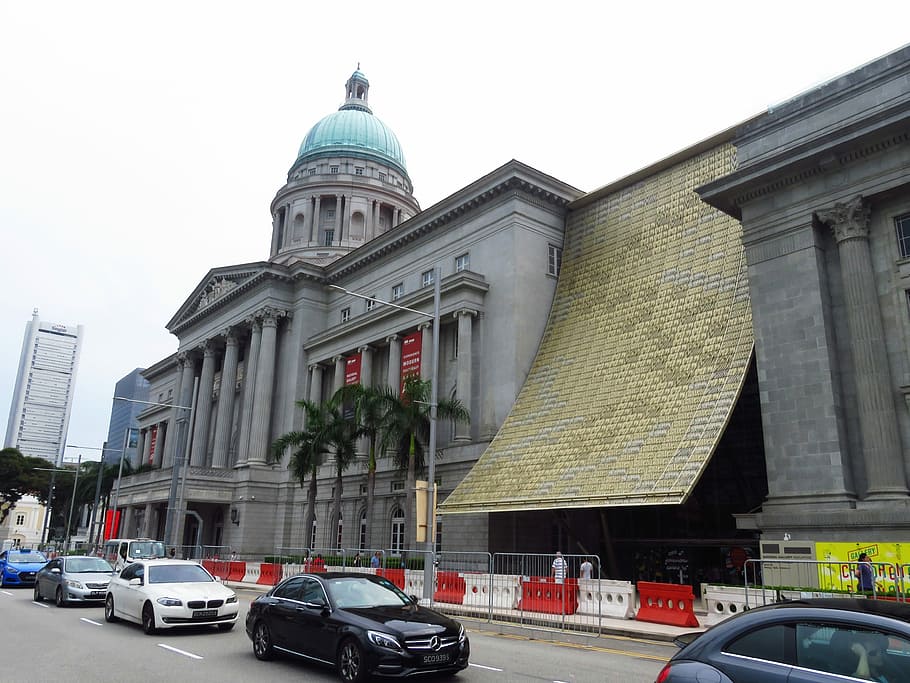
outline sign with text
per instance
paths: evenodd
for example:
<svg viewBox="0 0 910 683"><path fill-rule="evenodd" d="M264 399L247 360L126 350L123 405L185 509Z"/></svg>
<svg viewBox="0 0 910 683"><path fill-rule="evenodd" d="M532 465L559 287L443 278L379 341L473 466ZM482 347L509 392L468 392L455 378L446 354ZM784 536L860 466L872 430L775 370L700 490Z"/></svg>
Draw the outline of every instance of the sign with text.
<svg viewBox="0 0 910 683"><path fill-rule="evenodd" d="M151 428L150 433L149 457L148 462L149 466L153 463L154 455L156 450L157 442L157 438L158 426L156 425ZM141 459L141 453L140 456Z"/></svg>
<svg viewBox="0 0 910 683"><path fill-rule="evenodd" d="M403 340L401 354L401 378L402 388L407 377L420 374L421 366L422 332L419 330L406 336Z"/></svg>
<svg viewBox="0 0 910 683"><path fill-rule="evenodd" d="M860 553L866 553L872 566L876 592L888 594L895 592L897 583L906 570L905 564L910 562L910 548L903 548L908 544L883 542L861 543L837 542L816 542L816 556L820 562L826 563L819 565L819 587L823 589L841 590L858 588L855 573Z"/></svg>
<svg viewBox="0 0 910 683"><path fill-rule="evenodd" d="M351 385L360 383L361 379L361 372L362 354L358 353L346 358L345 365L345 385Z"/></svg>

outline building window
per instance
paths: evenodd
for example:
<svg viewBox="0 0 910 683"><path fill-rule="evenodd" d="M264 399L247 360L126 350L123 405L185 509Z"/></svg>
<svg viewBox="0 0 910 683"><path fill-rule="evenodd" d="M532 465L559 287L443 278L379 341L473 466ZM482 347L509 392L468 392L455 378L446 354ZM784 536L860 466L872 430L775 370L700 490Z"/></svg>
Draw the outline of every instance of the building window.
<svg viewBox="0 0 910 683"><path fill-rule="evenodd" d="M562 249L553 245L548 245L548 269L547 271L549 275L558 276L561 268L562 254Z"/></svg>
<svg viewBox="0 0 910 683"><path fill-rule="evenodd" d="M910 214L895 218L896 234L901 258L910 258Z"/></svg>
<svg viewBox="0 0 910 683"><path fill-rule="evenodd" d="M341 322L344 323L350 321L351 311L350 307L346 307L341 310Z"/></svg>
<svg viewBox="0 0 910 683"><path fill-rule="evenodd" d="M324 230L324 239L323 246L331 246L333 242L334 236L334 230Z"/></svg>
<svg viewBox="0 0 910 683"><path fill-rule="evenodd" d="M309 547L312 548L316 547L317 525L317 520L314 515L312 530L311 528L310 544Z"/></svg>
<svg viewBox="0 0 910 683"><path fill-rule="evenodd" d="M470 265L470 261L469 254L465 253L455 258L455 271L460 272L469 269Z"/></svg>
<svg viewBox="0 0 910 683"><path fill-rule="evenodd" d="M362 167L355 167L355 175L359 176L363 176L364 174L364 168Z"/></svg>
<svg viewBox="0 0 910 683"><path fill-rule="evenodd" d="M314 175L317 173L317 169L315 168L309 168L307 172L310 176Z"/></svg>
<svg viewBox="0 0 910 683"><path fill-rule="evenodd" d="M358 550L362 550L366 548L366 541L367 521L366 512L367 511L363 510L360 515L359 538Z"/></svg>
<svg viewBox="0 0 910 683"><path fill-rule="evenodd" d="M380 172L379 175L379 180L383 182L385 182L387 178L386 174Z"/></svg>
<svg viewBox="0 0 910 683"><path fill-rule="evenodd" d="M330 173L333 174L338 174L339 172L339 166L335 165L331 166L330 167Z"/></svg>
<svg viewBox="0 0 910 683"><path fill-rule="evenodd" d="M439 519L436 520L435 539L435 550L437 553L442 551L442 521Z"/></svg>
<svg viewBox="0 0 910 683"><path fill-rule="evenodd" d="M16 517L16 521L15 523L16 525L21 526L25 524L25 514L23 513L18 513Z"/></svg>
<svg viewBox="0 0 910 683"><path fill-rule="evenodd" d="M399 491L403 491L405 487L405 482L402 480L396 480L391 482L391 491L394 492Z"/></svg>
<svg viewBox="0 0 910 683"><path fill-rule="evenodd" d="M336 543L336 548L342 548L343 524L342 514L340 512L339 515L337 524Z"/></svg>
<svg viewBox="0 0 910 683"><path fill-rule="evenodd" d="M366 312L373 311L377 304L376 300L375 302L375 295L371 295L373 298L366 300L365 307Z"/></svg>
<svg viewBox="0 0 910 683"><path fill-rule="evenodd" d="M403 295L403 284L399 283L392 287L392 300L394 301L400 299Z"/></svg>
<svg viewBox="0 0 910 683"><path fill-rule="evenodd" d="M334 220L335 216L335 210L333 209L328 209L326 212L326 219L329 220Z"/></svg>
<svg viewBox="0 0 910 683"><path fill-rule="evenodd" d="M423 272L421 276L422 282L422 286L425 287L433 285L434 281L434 270L428 270Z"/></svg>
<svg viewBox="0 0 910 683"><path fill-rule="evenodd" d="M402 551L404 543L404 513L399 509L393 515L391 523L391 531L390 548L393 554L398 554Z"/></svg>

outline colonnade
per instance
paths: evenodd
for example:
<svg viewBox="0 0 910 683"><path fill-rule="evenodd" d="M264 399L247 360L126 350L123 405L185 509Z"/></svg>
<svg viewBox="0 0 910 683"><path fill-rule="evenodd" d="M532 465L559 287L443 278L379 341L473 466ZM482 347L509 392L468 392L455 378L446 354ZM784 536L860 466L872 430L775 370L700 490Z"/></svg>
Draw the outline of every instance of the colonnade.
<svg viewBox="0 0 910 683"><path fill-rule="evenodd" d="M354 198L352 193L337 193L328 195L317 194L307 197L303 205L288 203L284 205L284 213L286 224L283 234L283 244L277 245L279 249L288 246L293 241L305 241L311 244L318 244L322 243L320 231L324 228L333 230L333 244L350 239L351 227L351 218L354 211ZM358 203L365 204L363 241L368 241L385 231L398 225L402 219L402 208L378 199L358 198ZM331 227L320 223L324 202L334 207L334 217ZM387 207L391 222L384 230L380 230L381 217L383 213L383 207ZM302 222L298 225L297 216L302 216Z"/></svg>

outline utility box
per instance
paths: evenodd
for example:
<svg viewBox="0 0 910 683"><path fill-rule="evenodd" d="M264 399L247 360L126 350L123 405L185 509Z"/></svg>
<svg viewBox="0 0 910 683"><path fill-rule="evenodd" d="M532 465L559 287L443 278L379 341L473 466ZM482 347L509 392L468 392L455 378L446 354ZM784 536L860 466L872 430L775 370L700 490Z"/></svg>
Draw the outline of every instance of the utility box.
<svg viewBox="0 0 910 683"><path fill-rule="evenodd" d="M761 570L762 575L757 582L766 586L782 586L812 588L819 588L819 574L815 549L817 544L811 540L791 541L787 540L775 541L768 540L760 542ZM747 579L752 582L751 570Z"/></svg>

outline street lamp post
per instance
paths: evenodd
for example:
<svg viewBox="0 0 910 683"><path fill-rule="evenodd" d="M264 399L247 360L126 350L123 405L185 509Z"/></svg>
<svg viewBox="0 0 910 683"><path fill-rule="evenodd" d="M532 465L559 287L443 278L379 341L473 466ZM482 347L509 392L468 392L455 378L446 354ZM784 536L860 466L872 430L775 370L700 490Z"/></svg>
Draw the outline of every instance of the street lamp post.
<svg viewBox="0 0 910 683"><path fill-rule="evenodd" d="M435 529L435 466L437 429L438 384L439 331L441 286L440 281L440 269L436 266L433 271L434 293L432 314L353 292L337 285L328 285L350 295L430 318L433 322L432 343L430 418L428 446L428 474L427 491L424 578L424 599L431 601L434 593L434 561L435 549L434 545Z"/></svg>
<svg viewBox="0 0 910 683"><path fill-rule="evenodd" d="M68 551L70 538L70 529L71 525L79 473L81 466L81 454L79 454L76 467L69 513L67 521L64 544L64 552ZM48 510L46 517L50 515L50 502L53 497L55 487L54 480L57 472L69 472L72 470L61 468L32 468L36 471L46 471L51 472L51 488L49 498ZM44 543L44 533L42 533L42 546ZM61 464L65 463L61 458Z"/></svg>

